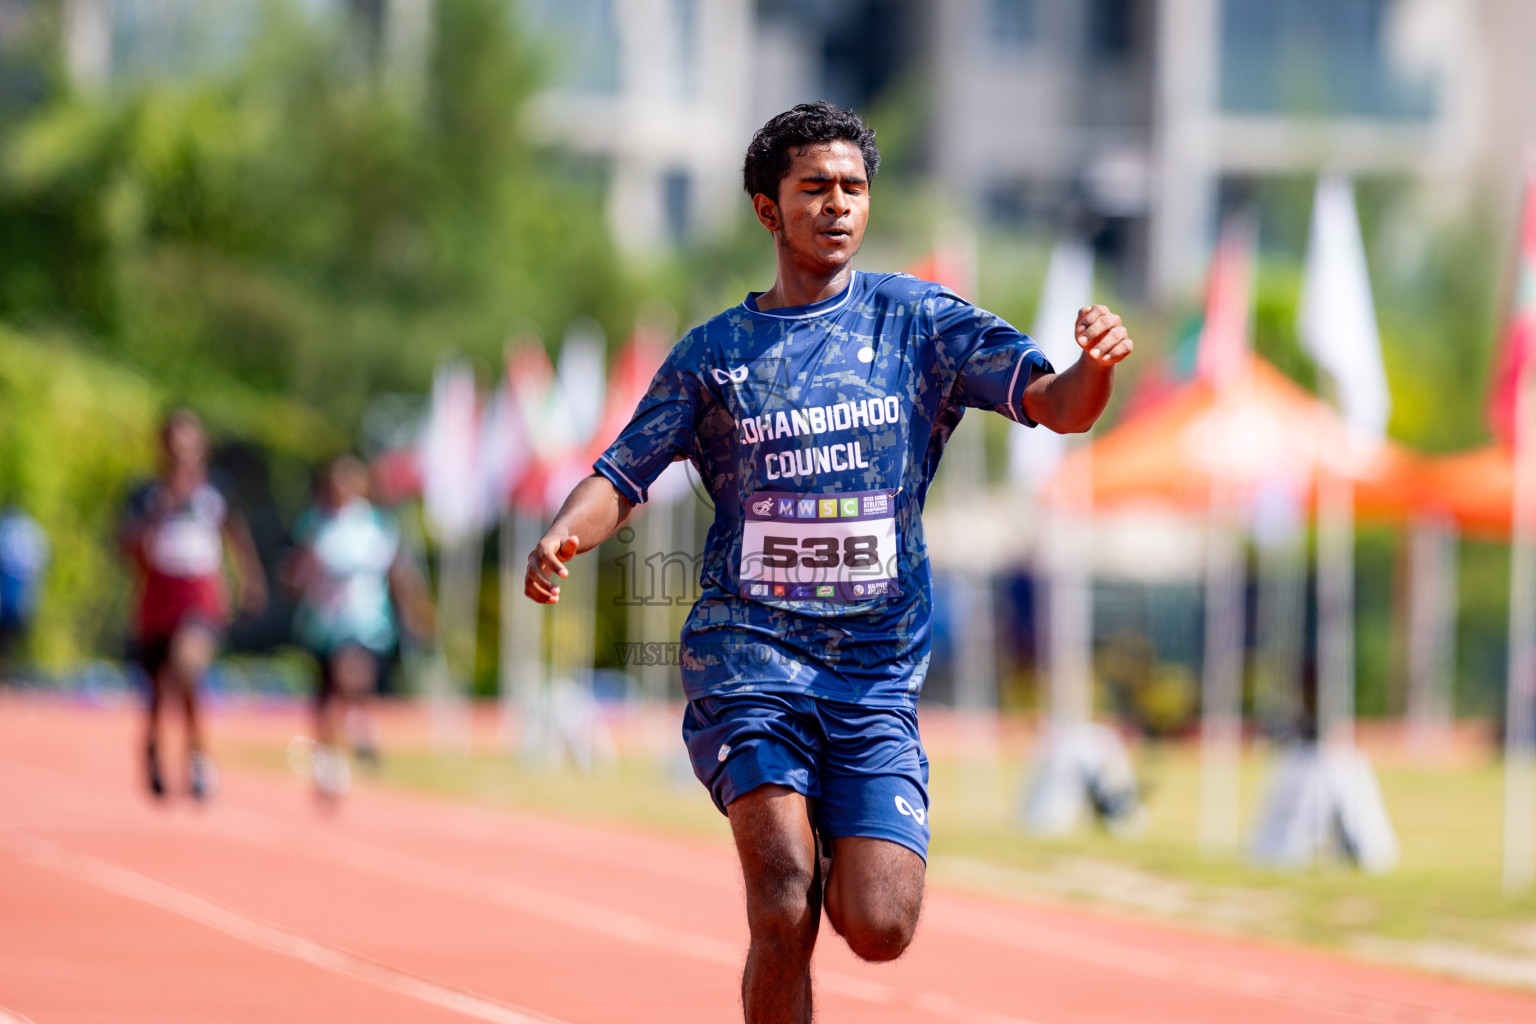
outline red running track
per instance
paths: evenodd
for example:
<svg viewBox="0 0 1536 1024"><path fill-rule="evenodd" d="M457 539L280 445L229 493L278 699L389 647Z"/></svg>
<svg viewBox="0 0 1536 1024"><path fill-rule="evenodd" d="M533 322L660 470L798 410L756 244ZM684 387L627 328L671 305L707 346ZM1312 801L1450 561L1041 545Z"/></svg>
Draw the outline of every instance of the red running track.
<svg viewBox="0 0 1536 1024"><path fill-rule="evenodd" d="M227 770L219 800L208 808L153 804L139 792L133 714L0 697L0 1023L147 1022L443 1022L683 1024L740 1020L736 984L746 939L736 865L724 844L651 837L631 829L588 827L360 787L333 818L319 816L301 780ZM895 965L862 965L825 929L816 964L820 1020L829 1024L1110 1024L1252 1024L1352 1021L1410 1024L1536 1021L1536 999L1291 949L1273 948L1066 909L996 901L933 887L913 950ZM295 722L268 720L273 739Z"/></svg>

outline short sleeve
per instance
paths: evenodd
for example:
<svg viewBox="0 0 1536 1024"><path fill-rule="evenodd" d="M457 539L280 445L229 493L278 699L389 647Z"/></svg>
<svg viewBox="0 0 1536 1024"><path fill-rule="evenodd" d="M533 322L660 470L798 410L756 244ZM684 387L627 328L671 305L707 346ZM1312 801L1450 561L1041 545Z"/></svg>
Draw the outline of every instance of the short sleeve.
<svg viewBox="0 0 1536 1024"><path fill-rule="evenodd" d="M128 495L122 507L121 525L129 529L136 527L148 518L153 504L155 483L146 481L136 485Z"/></svg>
<svg viewBox="0 0 1536 1024"><path fill-rule="evenodd" d="M977 307L947 290L942 290L930 300L936 338L957 367L953 401L963 406L993 410L1023 425L1035 426L1024 410L1024 393L1035 372L1054 372L1050 363L1034 341L1001 318Z"/></svg>
<svg viewBox="0 0 1536 1024"><path fill-rule="evenodd" d="M593 469L609 480L627 500L634 504L642 504L648 499L648 489L671 463L689 457L695 435L695 404L690 380L677 369L677 355L681 345L674 349L655 376L627 426L595 462Z"/></svg>

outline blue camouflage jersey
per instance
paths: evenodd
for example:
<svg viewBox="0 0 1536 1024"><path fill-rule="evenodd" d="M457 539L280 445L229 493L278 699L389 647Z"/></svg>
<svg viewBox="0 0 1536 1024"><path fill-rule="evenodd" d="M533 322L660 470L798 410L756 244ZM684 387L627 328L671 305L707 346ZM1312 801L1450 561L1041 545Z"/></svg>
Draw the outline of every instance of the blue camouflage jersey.
<svg viewBox="0 0 1536 1024"><path fill-rule="evenodd" d="M715 508L699 573L702 592L684 625L680 661L687 698L744 691L786 692L875 706L910 707L919 696L929 660L933 595L920 511L946 442L968 407L990 409L1033 427L1024 410L1024 391L1034 374L1052 369L1032 339L941 286L905 275L856 272L843 293L815 304L760 312L753 295L689 333L670 352L627 427L593 467L636 505L669 463L690 459Z"/></svg>

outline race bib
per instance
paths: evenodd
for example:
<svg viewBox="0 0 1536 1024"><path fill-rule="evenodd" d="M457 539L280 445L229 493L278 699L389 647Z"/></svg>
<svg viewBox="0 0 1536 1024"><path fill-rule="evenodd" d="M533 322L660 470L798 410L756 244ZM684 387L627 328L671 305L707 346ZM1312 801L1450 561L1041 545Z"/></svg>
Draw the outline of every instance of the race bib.
<svg viewBox="0 0 1536 1024"><path fill-rule="evenodd" d="M740 562L741 595L748 598L794 600L860 601L896 595L897 538L894 491L874 491L819 495L759 490L747 501Z"/></svg>

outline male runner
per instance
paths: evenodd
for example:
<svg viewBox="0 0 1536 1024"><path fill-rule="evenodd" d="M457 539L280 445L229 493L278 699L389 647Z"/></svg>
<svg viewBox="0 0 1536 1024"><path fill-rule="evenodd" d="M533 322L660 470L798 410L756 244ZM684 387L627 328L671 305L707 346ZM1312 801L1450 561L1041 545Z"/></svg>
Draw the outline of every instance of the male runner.
<svg viewBox="0 0 1536 1024"><path fill-rule="evenodd" d="M168 699L180 703L186 718L188 785L194 800L208 799L216 784L216 770L205 750L198 708L198 685L217 653L220 638L228 619L222 574L226 542L230 550L243 612L255 616L266 606L265 576L247 527L208 478L206 434L196 414L182 408L168 415L161 433L161 464L158 478L139 487L130 498L120 537L122 551L139 576L135 654L150 684L145 751L146 780L156 798L166 794L160 758L159 731L161 707Z"/></svg>
<svg viewBox="0 0 1536 1024"><path fill-rule="evenodd" d="M823 904L835 929L864 960L889 961L905 951L919 919L928 839L927 761L919 741L915 705L928 665L932 598L920 509L945 444L967 407L992 409L1020 423L1076 432L1090 427L1109 400L1114 366L1133 349L1119 318L1100 305L1080 311L1075 334L1085 355L1057 374L1028 337L940 286L903 275L856 272L851 265L864 233L879 155L872 132L853 113L815 102L776 116L757 132L745 156L744 179L758 219L774 240L778 266L775 284L688 333L671 352L629 425L572 493L530 557L524 591L535 601L555 603L568 561L612 534L671 460L692 459L716 508L701 571L702 594L682 631L682 674L688 703L682 729L697 774L729 819L745 876L750 943L742 984L748 1024L811 1021L810 964Z"/></svg>

